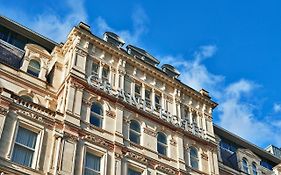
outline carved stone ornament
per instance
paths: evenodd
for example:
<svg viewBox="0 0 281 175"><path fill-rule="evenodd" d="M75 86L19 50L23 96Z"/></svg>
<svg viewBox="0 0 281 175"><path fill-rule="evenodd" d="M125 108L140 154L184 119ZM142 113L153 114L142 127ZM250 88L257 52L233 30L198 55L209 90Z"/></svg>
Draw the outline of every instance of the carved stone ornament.
<svg viewBox="0 0 281 175"><path fill-rule="evenodd" d="M90 141L94 143L95 144L99 145L108 149L112 149L111 150L113 149L113 145L112 145L108 143L102 138L97 137L92 135L86 135L86 136L85 138Z"/></svg>
<svg viewBox="0 0 281 175"><path fill-rule="evenodd" d="M73 135L69 133L65 132L64 135L65 140L74 142L78 141L78 136Z"/></svg>
<svg viewBox="0 0 281 175"><path fill-rule="evenodd" d="M112 118L116 118L116 113L113 111L107 110L106 113L106 115Z"/></svg>
<svg viewBox="0 0 281 175"><path fill-rule="evenodd" d="M204 151L201 155L202 159L208 160L208 156Z"/></svg>
<svg viewBox="0 0 281 175"><path fill-rule="evenodd" d="M161 164L157 164L156 167L156 169L168 174L176 174L176 171L174 170L173 169Z"/></svg>
<svg viewBox="0 0 281 175"><path fill-rule="evenodd" d="M139 155L132 152L128 152L127 151L126 156L131 158L135 160L143 163L147 163L148 161L143 155Z"/></svg>
<svg viewBox="0 0 281 175"><path fill-rule="evenodd" d="M3 115L7 115L7 114L9 111L8 110L4 108L0 108L0 114Z"/></svg>
<svg viewBox="0 0 281 175"><path fill-rule="evenodd" d="M31 118L41 122L43 122L43 118L40 116L36 114L26 111L19 109L17 109L16 112L18 115L24 115Z"/></svg>
<svg viewBox="0 0 281 175"><path fill-rule="evenodd" d="M176 145L176 141L173 137L171 140L170 138L170 144L174 146Z"/></svg>
<svg viewBox="0 0 281 175"><path fill-rule="evenodd" d="M145 133L153 137L156 137L157 134L154 130L147 127L144 128L144 133Z"/></svg>

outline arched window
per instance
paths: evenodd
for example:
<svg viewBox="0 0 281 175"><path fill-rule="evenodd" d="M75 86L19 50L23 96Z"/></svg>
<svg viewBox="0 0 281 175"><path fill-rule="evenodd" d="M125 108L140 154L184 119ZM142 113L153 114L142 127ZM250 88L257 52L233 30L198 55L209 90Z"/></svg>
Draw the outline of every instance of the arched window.
<svg viewBox="0 0 281 175"><path fill-rule="evenodd" d="M167 137L164 133L160 132L158 132L157 137L157 151L158 153L163 155L167 155Z"/></svg>
<svg viewBox="0 0 281 175"><path fill-rule="evenodd" d="M190 165L192 168L199 169L199 163L198 152L196 148L194 147L190 147Z"/></svg>
<svg viewBox="0 0 281 175"><path fill-rule="evenodd" d="M128 129L130 129L129 136L130 141L131 141L137 144L140 144L140 137L141 135L140 126L139 122L135 121L136 120L131 120L130 124L130 128Z"/></svg>
<svg viewBox="0 0 281 175"><path fill-rule="evenodd" d="M257 169L256 163L254 162L253 161L252 166L253 175L257 175L258 174Z"/></svg>
<svg viewBox="0 0 281 175"><path fill-rule="evenodd" d="M38 77L40 72L40 66L41 68L39 61L33 59L31 60L30 61L30 62L28 66L27 73L28 73L36 77Z"/></svg>
<svg viewBox="0 0 281 175"><path fill-rule="evenodd" d="M29 102L33 102L33 98L30 96L26 95L22 95L21 98L26 101Z"/></svg>
<svg viewBox="0 0 281 175"><path fill-rule="evenodd" d="M242 161L243 171L246 173L250 172L248 170L248 163L246 158L243 158Z"/></svg>
<svg viewBox="0 0 281 175"><path fill-rule="evenodd" d="M98 127L102 127L103 113L103 109L101 104L96 102L92 104L91 108L90 119L90 123Z"/></svg>

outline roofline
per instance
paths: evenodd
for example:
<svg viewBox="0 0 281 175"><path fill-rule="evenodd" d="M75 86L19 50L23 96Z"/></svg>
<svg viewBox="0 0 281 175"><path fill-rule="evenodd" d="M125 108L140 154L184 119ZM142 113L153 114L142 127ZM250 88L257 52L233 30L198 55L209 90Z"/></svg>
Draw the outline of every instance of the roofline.
<svg viewBox="0 0 281 175"><path fill-rule="evenodd" d="M236 143L236 144L249 149L260 157L268 159L273 162L277 164L281 163L281 159L280 159L272 154L268 152L263 149L252 143L229 131L221 127L214 123L213 125L214 127L214 133L217 135L222 136Z"/></svg>
<svg viewBox="0 0 281 175"><path fill-rule="evenodd" d="M17 26L21 28L26 32L31 33L31 34L36 36L45 41L51 43L49 44L54 45L53 47L55 47L57 44L58 46L58 43L54 41L49 38L46 37L39 33L34 31L31 29L15 21L5 16L1 15L0 16L0 20L2 19L11 24L12 25ZM17 32L16 30L15 32ZM40 42L39 44L41 44ZM5 24L4 25L5 27Z"/></svg>
<svg viewBox="0 0 281 175"><path fill-rule="evenodd" d="M210 105L212 108L213 109L218 106L218 103L215 102L209 98L205 97L198 91L177 79L173 79L173 78L167 76L167 78L172 79L173 82L178 84L184 88L188 89L188 90L192 91L197 95L201 97L202 99L207 100ZM117 52L121 53L122 54L126 54L128 56L133 58L132 55L128 54L124 49L125 52L121 52L121 50L117 48L112 47L109 43L105 41L101 38L92 33L93 32L86 31L82 29L77 26L74 26L71 31L68 35L67 38L68 38L71 33L74 29L76 29L81 32L82 31L84 31L89 34L93 37L106 45L112 49L113 49ZM136 60L144 63L152 68L153 68L160 73L165 74L166 77L166 74L163 70L156 66L154 66L145 62L144 60L138 59Z"/></svg>

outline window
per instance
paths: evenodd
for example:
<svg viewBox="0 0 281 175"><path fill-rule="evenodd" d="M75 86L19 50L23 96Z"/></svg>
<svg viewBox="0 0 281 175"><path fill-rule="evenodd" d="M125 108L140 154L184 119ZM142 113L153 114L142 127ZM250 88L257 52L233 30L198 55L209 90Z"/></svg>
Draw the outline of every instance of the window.
<svg viewBox="0 0 281 175"><path fill-rule="evenodd" d="M31 131L19 126L14 146L12 157L12 161L22 165L30 167L32 166L32 162L35 150L36 141L37 137L37 133L35 133Z"/></svg>
<svg viewBox="0 0 281 175"><path fill-rule="evenodd" d="M96 76L98 79L98 76L99 64L98 64L94 62L92 65L92 74Z"/></svg>
<svg viewBox="0 0 281 175"><path fill-rule="evenodd" d="M139 84L135 84L135 97L137 100L140 99L141 95L141 86Z"/></svg>
<svg viewBox="0 0 281 175"><path fill-rule="evenodd" d="M109 68L107 67L103 67L102 72L102 79L106 81L108 81L109 75Z"/></svg>
<svg viewBox="0 0 281 175"><path fill-rule="evenodd" d="M196 148L194 147L190 147L190 165L192 168L199 169L199 163L198 152Z"/></svg>
<svg viewBox="0 0 281 175"><path fill-rule="evenodd" d="M33 98L30 96L26 95L22 95L21 98L25 101L29 102L33 102Z"/></svg>
<svg viewBox="0 0 281 175"><path fill-rule="evenodd" d="M158 132L157 137L157 152L163 155L167 155L167 138L165 134L161 132Z"/></svg>
<svg viewBox="0 0 281 175"><path fill-rule="evenodd" d="M128 170L128 175L141 175L142 173L134 170L130 168Z"/></svg>
<svg viewBox="0 0 281 175"><path fill-rule="evenodd" d="M101 171L101 157L99 157L93 154L91 154L87 152L86 155L86 159L84 171L84 175L100 175Z"/></svg>
<svg viewBox="0 0 281 175"><path fill-rule="evenodd" d="M90 118L90 123L93 124L93 125L98 127L102 127L103 113L103 109L101 104L95 102L95 103L92 104Z"/></svg>
<svg viewBox="0 0 281 175"><path fill-rule="evenodd" d="M159 94L155 94L155 107L157 111L159 111L161 107L161 103L160 105L161 102L160 99L161 101L161 98Z"/></svg>
<svg viewBox="0 0 281 175"><path fill-rule="evenodd" d="M257 175L258 174L257 169L256 163L254 162L253 161L252 166L253 175Z"/></svg>
<svg viewBox="0 0 281 175"><path fill-rule="evenodd" d="M151 90L146 89L145 92L145 98L146 104L149 108L151 104Z"/></svg>
<svg viewBox="0 0 281 175"><path fill-rule="evenodd" d="M30 62L28 66L27 73L28 73L36 77L38 77L40 72L40 65L39 61L32 59L34 60L30 60Z"/></svg>
<svg viewBox="0 0 281 175"><path fill-rule="evenodd" d="M243 170L245 173L248 173L248 163L246 159L247 158L243 158L242 160L242 164Z"/></svg>
<svg viewBox="0 0 281 175"><path fill-rule="evenodd" d="M135 121L136 120L131 120L130 125L130 130L129 137L130 141L131 141L137 144L140 144L140 137L141 135L140 130L140 126L139 122Z"/></svg>

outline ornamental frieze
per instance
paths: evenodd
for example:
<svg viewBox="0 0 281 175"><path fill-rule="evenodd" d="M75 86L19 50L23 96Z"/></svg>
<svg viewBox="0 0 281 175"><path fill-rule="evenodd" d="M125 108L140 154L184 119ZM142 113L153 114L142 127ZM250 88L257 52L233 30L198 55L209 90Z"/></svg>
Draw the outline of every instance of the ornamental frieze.
<svg viewBox="0 0 281 175"><path fill-rule="evenodd" d="M132 152L127 152L125 155L125 156L133 159L137 161L141 162L145 164L148 162L147 158L142 155L139 155Z"/></svg>
<svg viewBox="0 0 281 175"><path fill-rule="evenodd" d="M106 113L106 115L114 119L115 117L116 119L116 113L113 111L107 110Z"/></svg>

